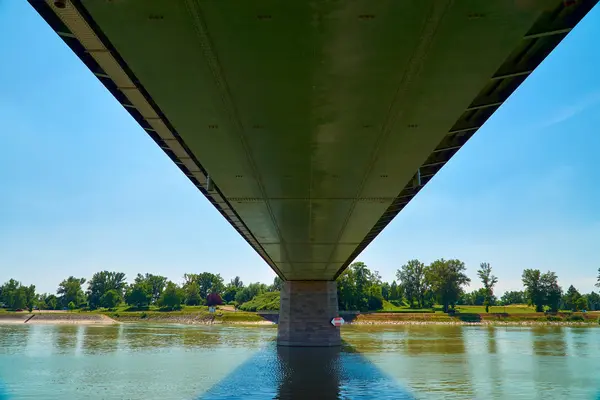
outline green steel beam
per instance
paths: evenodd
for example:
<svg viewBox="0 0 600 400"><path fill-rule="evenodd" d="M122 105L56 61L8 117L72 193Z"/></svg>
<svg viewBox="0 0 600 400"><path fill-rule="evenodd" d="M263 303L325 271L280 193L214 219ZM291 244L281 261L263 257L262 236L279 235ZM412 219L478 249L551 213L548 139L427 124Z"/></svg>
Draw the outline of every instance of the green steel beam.
<svg viewBox="0 0 600 400"><path fill-rule="evenodd" d="M598 1L594 0L377 0L330 1L272 0L131 0L109 1L87 0L28 0L37 11L218 210L281 277L290 280L328 280L336 278L470 138Z"/></svg>

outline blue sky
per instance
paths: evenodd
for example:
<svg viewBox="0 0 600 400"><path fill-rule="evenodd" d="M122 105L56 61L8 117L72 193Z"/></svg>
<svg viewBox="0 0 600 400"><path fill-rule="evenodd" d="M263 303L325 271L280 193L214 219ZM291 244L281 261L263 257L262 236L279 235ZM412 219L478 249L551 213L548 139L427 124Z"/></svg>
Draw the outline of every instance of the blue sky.
<svg viewBox="0 0 600 400"><path fill-rule="evenodd" d="M0 45L4 60L0 65L0 283L12 277L37 286L40 291L54 292L59 281L70 275L87 277L102 269L125 271L131 279L138 272L159 273L179 282L185 272L213 271L228 280L237 274L245 281L272 281L274 274L201 195L25 1L0 2ZM564 288L573 283L580 291L591 291L600 262L600 171L596 163L600 142L600 51L600 10L597 6L459 153L359 257L386 280L393 279L398 268L408 259L417 258L427 263L441 257L463 259L476 288L476 269L483 260L491 263L499 280L497 292L521 289L520 276L524 267L556 271Z"/></svg>

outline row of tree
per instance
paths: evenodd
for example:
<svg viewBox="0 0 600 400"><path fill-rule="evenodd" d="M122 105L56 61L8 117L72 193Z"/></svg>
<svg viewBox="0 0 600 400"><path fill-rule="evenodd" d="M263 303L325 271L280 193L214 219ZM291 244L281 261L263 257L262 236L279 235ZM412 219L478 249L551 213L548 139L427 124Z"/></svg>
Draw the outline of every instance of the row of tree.
<svg viewBox="0 0 600 400"><path fill-rule="evenodd" d="M278 291L281 287L281 279L275 278L273 285L266 285L258 282L245 286L238 276L225 285L220 275L207 272L196 274L184 274L184 283L180 285L170 281L164 276L149 274L138 274L132 283L128 284L124 273L112 271L101 271L94 274L90 280L70 276L59 284L56 294L36 294L34 285L26 286L13 279L0 286L0 304L11 309L32 309L36 307L42 309L72 309L85 308L93 310L101 307L113 308L122 303L138 308L154 305L162 308L176 309L183 305L213 305L220 304L224 301L242 303L249 301L257 295L269 291ZM83 288L87 281L87 291Z"/></svg>
<svg viewBox="0 0 600 400"><path fill-rule="evenodd" d="M427 266L418 260L411 260L401 267L397 272L398 285L393 281L391 285L384 283L382 289L383 297L395 303L399 300L405 301L408 306L421 308L430 307L437 303L442 305L445 312L459 304L474 305L484 305L489 312L489 306L500 304L506 305L527 303L534 306L537 312L543 312L546 308L553 313L560 309L577 310L600 310L600 295L594 292L582 295L571 285L565 294L558 283L558 278L556 273L549 271L544 273L536 269L527 269L523 271L522 280L525 289L521 292L513 291L504 293L499 302L494 293L494 288L498 281L497 277L493 275L490 263L481 263L477 273L483 287L470 293L465 292L464 288L469 285L470 280L465 273L466 268L463 262L459 260L448 260L440 259ZM600 288L600 270L599 268L596 286Z"/></svg>
<svg viewBox="0 0 600 400"><path fill-rule="evenodd" d="M464 290L471 282L463 262L456 259L449 260L441 259L426 265L418 260L410 260L396 272L398 282L383 282L379 273L371 270L362 262L354 263L338 277L338 300L340 310L380 310L385 299L395 305L413 308L428 308L440 303L446 313L457 305L484 305L489 312L489 306L528 303L536 307L536 311L567 309L572 310L600 310L600 295L594 292L582 295L572 284L564 294L559 285L557 275L550 271L543 273L539 270L527 269L522 273L523 291L512 291L504 293L499 300L494 293L494 288L498 281L489 263L482 263L476 274L484 287L468 293ZM132 282L128 284L124 272L102 271L94 274L87 284L87 290L82 289L87 279L70 276L59 284L56 294L36 294L34 285L26 286L12 279L0 287L0 304L12 309L21 309L37 307L41 309L113 308L123 302L138 309L152 305L167 309L176 309L184 305L215 305L223 302L241 304L249 301L262 293L281 291L282 281L277 276L271 286L258 282L245 285L237 276L226 285L220 275L208 272L184 274L183 284L179 285L160 275L138 274ZM600 288L600 272L599 268L596 286Z"/></svg>

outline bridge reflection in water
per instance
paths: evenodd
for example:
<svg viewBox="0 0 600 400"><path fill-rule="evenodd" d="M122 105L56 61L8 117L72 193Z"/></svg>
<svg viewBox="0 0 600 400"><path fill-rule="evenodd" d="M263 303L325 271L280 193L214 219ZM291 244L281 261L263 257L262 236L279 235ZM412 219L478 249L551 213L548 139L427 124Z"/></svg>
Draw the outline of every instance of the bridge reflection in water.
<svg viewBox="0 0 600 400"><path fill-rule="evenodd" d="M198 399L229 399L233 398L256 399L386 399L411 399L415 398L408 390L402 387L392 378L379 369L347 343L340 348L278 347L273 342L258 352Z"/></svg>

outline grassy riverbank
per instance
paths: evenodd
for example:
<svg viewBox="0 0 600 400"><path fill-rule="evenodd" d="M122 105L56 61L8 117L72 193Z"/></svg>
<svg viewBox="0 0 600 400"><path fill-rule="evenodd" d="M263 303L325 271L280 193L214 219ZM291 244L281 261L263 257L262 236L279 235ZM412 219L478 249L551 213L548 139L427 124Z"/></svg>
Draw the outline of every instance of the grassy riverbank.
<svg viewBox="0 0 600 400"><path fill-rule="evenodd" d="M124 306L111 310L79 311L55 311L13 312L4 310L0 310L0 323L59 324L106 324L119 322L132 323L171 323L197 325L202 324L262 324L269 325L277 320L277 312L268 313L237 311L230 306L222 306L214 313L210 313L207 306L193 306L174 311L163 311L153 308L142 310L136 310L129 307ZM529 306L492 307L487 314L482 306L457 307L457 313L453 315L446 314L437 309L396 309L365 313L342 313L348 323L359 325L445 324L520 325L579 325L600 326L600 312L575 313L565 312L549 315L534 312Z"/></svg>
<svg viewBox="0 0 600 400"><path fill-rule="evenodd" d="M267 321L255 313L238 311L217 310L215 313L211 313L206 310L190 309L185 309L178 311L113 311L103 312L103 314L119 322L140 322L163 323L200 324L265 324L271 324L271 322Z"/></svg>

